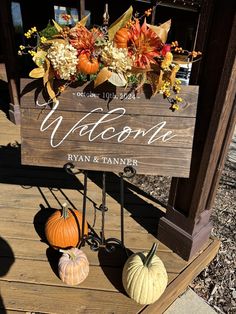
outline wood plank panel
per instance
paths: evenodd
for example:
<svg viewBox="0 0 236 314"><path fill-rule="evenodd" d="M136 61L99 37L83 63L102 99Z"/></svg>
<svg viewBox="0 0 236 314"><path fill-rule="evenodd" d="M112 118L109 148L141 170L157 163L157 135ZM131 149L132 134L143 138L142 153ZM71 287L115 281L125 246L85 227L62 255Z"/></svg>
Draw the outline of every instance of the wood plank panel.
<svg viewBox="0 0 236 314"><path fill-rule="evenodd" d="M185 109L175 112L169 110L169 102L163 99L163 95L156 95L147 99L142 95L129 94L127 98L121 101L117 94L124 93L124 89L117 90L116 94L105 89L100 91L91 89L91 84L74 89L70 87L58 99L51 109L48 103L44 103L49 106L43 111L38 103L40 96L40 86L35 86L32 81L23 91L21 100L22 106L22 120L21 124L22 130L22 163L26 165L38 165L54 167L62 167L67 162L72 162L81 169L122 172L125 166L133 166L138 173L149 174L169 175L188 178L190 166L198 88L185 86ZM107 102L107 93L115 96Z"/></svg>
<svg viewBox="0 0 236 314"><path fill-rule="evenodd" d="M160 125L165 122L166 123L156 137L157 139L167 132L171 132L176 136L170 141L162 142L161 139L153 141L152 146L191 148L192 146L195 119L186 117L181 120L181 123L176 123L176 118L171 116L162 116L157 119L155 115L148 116L144 117L139 115L127 116L122 117L122 121L119 120L119 114L112 114L112 127L116 129L116 133L120 133L123 129L124 125L128 125L130 124L134 126L133 128L139 130L151 129L154 125ZM21 131L21 135L24 139L29 138L34 138L41 139L50 138L53 127L42 132L38 131L40 125L38 117L39 113L37 109L22 109L21 114L23 121L27 121L27 124L22 123ZM72 130L75 123L75 115L70 112L63 112L57 109L51 118L48 119L48 124L62 117L62 121L60 126L53 137L55 144L59 143L64 137L69 130ZM136 132L125 140L125 145L147 145L147 139L141 132L139 136L135 136L137 132ZM87 142L88 140L88 131L80 133L81 127L77 127L75 131L71 132L69 136L70 140L74 141ZM107 128L102 124L97 126L90 140L97 144L105 142L99 135ZM99 113L95 113L87 118L85 123L89 125L91 129L97 121L103 117L103 114ZM114 129L112 129L106 133L105 139L114 136ZM45 110L40 117L40 123L44 120L49 113L47 109L46 113ZM109 139L109 143L116 144L118 136ZM127 132L121 139L122 140L127 136ZM157 127L153 130L156 131Z"/></svg>
<svg viewBox="0 0 236 314"><path fill-rule="evenodd" d="M118 104L121 106L125 106L127 114L143 114L143 107L145 102L145 114L152 116L154 111L156 115L163 116L173 116L172 110L169 110L169 105L167 101L163 99L162 95L157 95L153 97L149 97L142 93L137 94L135 98L133 93L129 96L123 99L111 98L107 97L102 93L117 93L118 96L127 92L122 88L115 88L110 84L101 86L95 89L94 90L90 83L81 87L75 85L67 89L60 95L59 99L63 106L64 111L75 112L79 111L84 112L91 111L94 107L93 105L94 99L100 107L114 109ZM21 88L22 92L21 97L21 109L35 109L36 105L34 101L34 94L38 99L39 103L45 103L45 100L41 97L40 90L42 87L42 83L37 80L21 79ZM174 111L174 115L180 117L195 117L196 115L197 96L199 87L197 86L182 86L181 87L181 95L188 105L182 110ZM138 107L133 106L138 103ZM47 109L51 108L47 105Z"/></svg>
<svg viewBox="0 0 236 314"><path fill-rule="evenodd" d="M68 141L56 149L56 150L52 148L47 140L43 141L41 140L25 138L22 144L24 147L22 151L21 163L25 165L38 165L54 167L63 167L66 163L71 162L77 167L81 169L98 170L97 159L99 164L104 164L106 167L106 171L123 172L124 167L129 165L134 167L139 173L143 173L153 175L158 168L158 175L174 176L188 176L191 156L191 149L187 149L167 147L163 150L158 146L154 152L153 147L145 146L138 146L138 148L133 145L129 145L129 156L126 152L128 148L121 145L117 145L117 150L113 153L112 144L100 145L93 143L89 143L89 147L81 142L73 141ZM89 158L93 162L87 162L85 156L90 156ZM81 155L84 161L82 162L78 161ZM117 162L119 164L114 164L113 161Z"/></svg>

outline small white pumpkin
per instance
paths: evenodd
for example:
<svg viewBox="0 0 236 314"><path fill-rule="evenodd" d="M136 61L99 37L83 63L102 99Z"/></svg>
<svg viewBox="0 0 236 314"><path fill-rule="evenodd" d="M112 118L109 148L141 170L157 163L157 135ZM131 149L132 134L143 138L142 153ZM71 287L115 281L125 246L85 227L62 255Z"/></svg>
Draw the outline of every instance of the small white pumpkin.
<svg viewBox="0 0 236 314"><path fill-rule="evenodd" d="M60 250L63 254L60 258L59 260L58 269L60 279L66 284L69 285L75 285L79 284L85 280L88 275L89 271L89 263L87 258L84 252L81 250L77 248L70 248L72 249L64 250Z"/></svg>
<svg viewBox="0 0 236 314"><path fill-rule="evenodd" d="M155 255L157 247L157 245L155 242L149 252L140 252L132 254L127 260L124 266L122 274L122 280L124 288L128 295L139 304L150 304L155 302L163 293L166 288L168 282L168 278L166 270L164 265L160 258Z"/></svg>

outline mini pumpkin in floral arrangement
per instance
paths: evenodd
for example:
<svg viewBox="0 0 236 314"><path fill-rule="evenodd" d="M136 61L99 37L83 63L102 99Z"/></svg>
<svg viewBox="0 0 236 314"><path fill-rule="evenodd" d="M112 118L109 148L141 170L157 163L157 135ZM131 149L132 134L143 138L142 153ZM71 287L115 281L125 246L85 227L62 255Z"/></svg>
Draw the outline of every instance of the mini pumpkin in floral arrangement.
<svg viewBox="0 0 236 314"><path fill-rule="evenodd" d="M141 90L144 84L150 84L153 95L160 92L171 104L171 109L178 109L178 104L182 101L178 94L180 90L180 81L175 77L179 69L179 61L173 57L173 51L178 53L185 54L187 61L191 58L200 56L201 52L189 52L179 47L177 41L171 44L166 44L167 37L171 24L170 20L158 26L148 24L145 17L151 14L151 9L147 10L144 15L138 18L135 14L133 17L133 8L131 7L109 27L105 26L88 28L86 26L88 16L84 18L71 28L67 25L62 26L54 21L52 25L48 25L47 28L39 32L34 26L25 34L27 38L36 37L38 43L34 46L20 46L19 54L30 53L37 67L30 72L29 76L33 78L43 78L44 85L50 97L53 101L67 86L76 81L83 83L87 81L94 81L94 88L107 81L116 86L129 87L137 91ZM56 92L54 84L55 79L60 79L61 84Z"/></svg>

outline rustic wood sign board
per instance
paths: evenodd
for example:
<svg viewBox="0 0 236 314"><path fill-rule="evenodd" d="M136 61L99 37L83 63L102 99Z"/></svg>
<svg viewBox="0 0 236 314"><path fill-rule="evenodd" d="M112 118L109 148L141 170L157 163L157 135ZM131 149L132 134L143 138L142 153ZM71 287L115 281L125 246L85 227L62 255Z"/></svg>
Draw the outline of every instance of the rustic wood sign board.
<svg viewBox="0 0 236 314"><path fill-rule="evenodd" d="M22 143L21 156L22 164L27 165L62 167L69 162L81 169L104 171L122 172L125 166L133 166L139 174L151 174L180 177L188 177L190 168L198 92L198 86L182 86L181 97L185 99L187 105L185 109L172 112L169 108L170 104L160 94L147 99L147 95L130 93L123 89L115 89L111 86L104 88L93 89L90 84L85 87L69 87L58 97L58 101L52 110L52 104L47 104L40 91L40 79L29 83L29 80L22 80L21 111L21 127Z"/></svg>

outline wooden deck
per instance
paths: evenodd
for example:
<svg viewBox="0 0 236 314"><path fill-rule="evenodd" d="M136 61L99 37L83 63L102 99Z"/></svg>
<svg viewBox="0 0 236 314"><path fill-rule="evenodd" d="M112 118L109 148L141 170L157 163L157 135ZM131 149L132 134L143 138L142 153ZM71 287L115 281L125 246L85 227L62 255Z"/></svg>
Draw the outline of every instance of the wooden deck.
<svg viewBox="0 0 236 314"><path fill-rule="evenodd" d="M146 307L139 305L126 296L122 288L121 277L122 266L125 260L125 253L118 249L113 253L107 253L102 249L98 252L92 252L87 246L83 249L87 254L90 264L90 272L88 278L80 285L75 287L65 286L57 276L57 269L58 253L49 247L44 241L43 226L52 209L61 208L61 204L65 202L79 209L82 207L83 188L83 177L74 178L67 174L61 169L20 166L20 128L7 120L4 113L0 110L0 289L1 293L0 302L0 313L18 313L22 312L33 313L81 313L96 314L121 313L161 313L181 294L200 271L204 269L217 253L219 246L219 241L211 239L205 246L202 251L188 262L185 261L165 246L159 242L158 255L163 261L167 269L169 278L169 285L160 299L154 304ZM125 245L130 252L149 248L156 239L158 217L164 214L164 209L158 203L136 187L127 182L125 186ZM119 204L118 177L112 173L108 175L107 186L108 192L107 199L108 211L106 215L105 232L106 237L120 237L119 230L119 216L120 208ZM101 204L101 176L97 173L90 173L89 177L87 198L88 202L87 219L91 225L95 224L95 229L99 232L101 225L101 213L96 211L96 221L94 221L94 209Z"/></svg>

